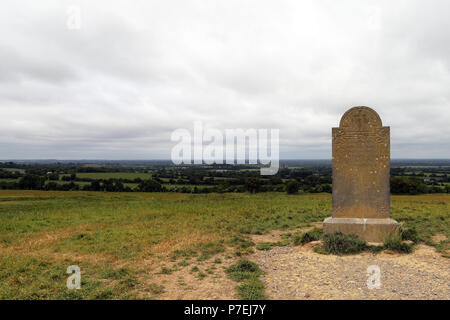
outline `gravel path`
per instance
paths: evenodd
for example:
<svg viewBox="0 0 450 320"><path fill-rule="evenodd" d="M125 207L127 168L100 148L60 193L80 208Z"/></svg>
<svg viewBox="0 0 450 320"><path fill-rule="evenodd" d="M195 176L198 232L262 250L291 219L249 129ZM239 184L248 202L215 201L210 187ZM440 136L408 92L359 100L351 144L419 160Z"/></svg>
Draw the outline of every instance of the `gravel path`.
<svg viewBox="0 0 450 320"><path fill-rule="evenodd" d="M275 247L268 251L258 251L249 258L259 264L262 269L268 273L260 279L265 283L266 292L270 299L414 299L450 299L450 260L441 256L433 247L418 245L412 254L401 254L385 252L376 255L369 253L345 256L326 255L318 254L312 251L313 243L302 246ZM367 285L367 268L372 265L380 267L381 277L381 284L379 289L369 289Z"/></svg>

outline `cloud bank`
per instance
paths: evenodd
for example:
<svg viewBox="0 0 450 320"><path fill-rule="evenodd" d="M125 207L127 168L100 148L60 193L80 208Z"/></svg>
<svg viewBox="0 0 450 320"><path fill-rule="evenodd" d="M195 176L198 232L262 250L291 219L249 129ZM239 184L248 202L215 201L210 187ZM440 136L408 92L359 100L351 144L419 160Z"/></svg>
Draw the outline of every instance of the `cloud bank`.
<svg viewBox="0 0 450 320"><path fill-rule="evenodd" d="M384 125L391 126L392 158L450 158L450 3L444 0L427 3L423 1L266 1L256 0L234 1L201 0L175 1L34 1L2 1L0 13L0 159L168 159L174 143L170 141L171 132L179 128L192 129L195 120L222 130L229 128L275 128L280 130L280 154L282 158L331 158L331 127L337 127L343 113L352 106L364 105L372 107L380 114ZM80 29L72 29L67 26L71 5L81 10Z"/></svg>

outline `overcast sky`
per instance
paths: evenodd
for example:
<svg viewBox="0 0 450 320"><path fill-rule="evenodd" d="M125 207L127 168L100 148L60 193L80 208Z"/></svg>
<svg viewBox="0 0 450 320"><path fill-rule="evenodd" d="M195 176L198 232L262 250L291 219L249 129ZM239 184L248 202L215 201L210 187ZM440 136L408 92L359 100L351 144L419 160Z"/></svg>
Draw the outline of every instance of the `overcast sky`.
<svg viewBox="0 0 450 320"><path fill-rule="evenodd" d="M171 133L178 128L192 129L195 120L219 129L234 128L280 128L280 158L331 158L331 128L338 126L341 115L352 106L369 105L380 114L383 124L391 127L392 158L450 158L450 1L399 0L391 1L293 1L231 0L127 1L2 0L0 5L0 159L169 159L174 142L169 141ZM73 4L81 9L81 28L73 23Z"/></svg>

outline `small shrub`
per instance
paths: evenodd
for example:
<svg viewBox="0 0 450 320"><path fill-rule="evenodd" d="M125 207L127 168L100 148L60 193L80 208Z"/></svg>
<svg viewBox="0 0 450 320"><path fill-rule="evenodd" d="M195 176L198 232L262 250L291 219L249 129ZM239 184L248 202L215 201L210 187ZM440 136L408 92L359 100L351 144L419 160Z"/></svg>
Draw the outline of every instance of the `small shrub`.
<svg viewBox="0 0 450 320"><path fill-rule="evenodd" d="M298 193L299 187L299 183L295 180L290 180L286 185L286 190L287 194L294 194Z"/></svg>
<svg viewBox="0 0 450 320"><path fill-rule="evenodd" d="M220 258L216 258L214 261L214 263L218 264L222 263L222 260Z"/></svg>
<svg viewBox="0 0 450 320"><path fill-rule="evenodd" d="M384 242L384 248L390 250L397 252L404 253L411 253L412 251L412 245L404 242L402 242L402 237L399 235L394 235L396 236L389 237L385 239L384 238L383 244Z"/></svg>
<svg viewBox="0 0 450 320"><path fill-rule="evenodd" d="M324 249L329 253L341 255L339 254L349 254L358 253L362 251L366 248L366 242L360 239L355 235L347 235L339 232L332 234L325 234L323 238L324 245Z"/></svg>
<svg viewBox="0 0 450 320"><path fill-rule="evenodd" d="M401 240L409 240L415 242L413 243L417 243L419 240L418 234L416 229L414 228L410 228L405 230L401 229L400 228Z"/></svg>

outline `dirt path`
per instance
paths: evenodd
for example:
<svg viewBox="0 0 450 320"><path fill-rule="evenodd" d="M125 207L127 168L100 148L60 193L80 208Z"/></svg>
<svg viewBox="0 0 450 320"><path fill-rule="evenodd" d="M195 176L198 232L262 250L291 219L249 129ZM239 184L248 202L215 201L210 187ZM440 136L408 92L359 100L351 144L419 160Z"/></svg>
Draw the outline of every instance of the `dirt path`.
<svg viewBox="0 0 450 320"><path fill-rule="evenodd" d="M261 278L265 285L269 299L410 299L450 299L450 260L441 256L433 247L418 245L412 254L400 254L385 252L376 255L368 253L346 256L324 255L313 252L311 243L304 246L297 246L275 247L268 251L258 251L249 258L257 263L267 274ZM366 283L368 278L367 268L372 265L380 267L381 277L381 287L377 289L369 289Z"/></svg>

